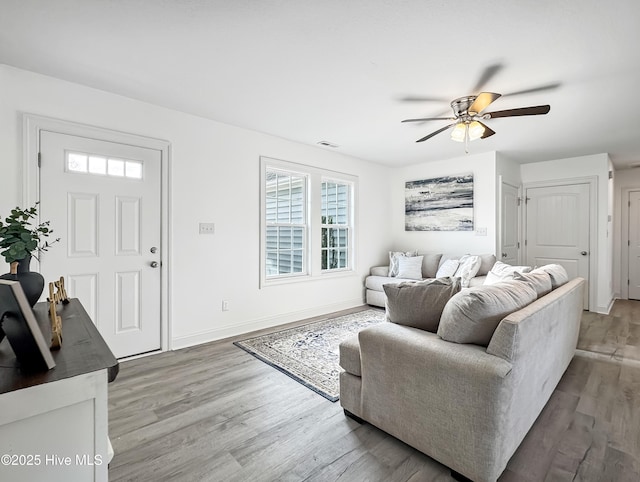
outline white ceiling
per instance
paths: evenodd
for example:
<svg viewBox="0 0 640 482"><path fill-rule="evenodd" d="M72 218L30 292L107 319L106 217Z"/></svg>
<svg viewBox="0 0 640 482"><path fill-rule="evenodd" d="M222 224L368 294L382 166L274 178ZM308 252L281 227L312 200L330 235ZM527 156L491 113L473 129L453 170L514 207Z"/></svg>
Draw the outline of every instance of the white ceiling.
<svg viewBox="0 0 640 482"><path fill-rule="evenodd" d="M486 122L498 134L470 144L471 154L497 150L521 163L608 152L619 169L640 161L640 137L638 130L640 71L640 1L629 0L135 0L0 0L0 62L253 130L313 145L322 139L337 144L339 152L388 165L402 165L463 156L465 148L444 133L422 143L414 141L448 123L442 120L413 125L399 123L406 118L450 115L449 100L472 93L484 70L493 65L502 66L482 89L505 94L557 83L558 88L500 98L487 111L550 103L552 111L545 116L494 119ZM441 100L407 101L405 97L429 97Z"/></svg>

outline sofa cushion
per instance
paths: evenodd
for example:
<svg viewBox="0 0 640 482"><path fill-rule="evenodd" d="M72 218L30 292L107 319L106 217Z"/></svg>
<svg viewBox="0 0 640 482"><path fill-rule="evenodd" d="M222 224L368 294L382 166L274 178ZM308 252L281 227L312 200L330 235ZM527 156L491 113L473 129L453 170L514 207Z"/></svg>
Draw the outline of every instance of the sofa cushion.
<svg viewBox="0 0 640 482"><path fill-rule="evenodd" d="M453 276L456 272L460 264L458 259L447 259L441 264L436 273L436 278L447 277Z"/></svg>
<svg viewBox="0 0 640 482"><path fill-rule="evenodd" d="M460 258L459 262L459 266L456 272L453 276L461 278L462 287L469 287L470 280L476 275L479 269L481 264L481 260L479 256L475 255L465 255Z"/></svg>
<svg viewBox="0 0 640 482"><path fill-rule="evenodd" d="M562 285L568 282L569 278L567 272L564 267L558 264L549 264L537 268L532 272L538 272L542 271L548 273L551 279L552 289L553 290Z"/></svg>
<svg viewBox="0 0 640 482"><path fill-rule="evenodd" d="M535 270L529 273L522 273L514 272L514 280L521 281L529 284L536 292L538 299L552 291L552 284L550 275L546 272L542 271L536 272Z"/></svg>
<svg viewBox="0 0 640 482"><path fill-rule="evenodd" d="M422 270L423 256L415 256L411 257L398 257L398 270L397 277L410 279L421 280L422 278Z"/></svg>
<svg viewBox="0 0 640 482"><path fill-rule="evenodd" d="M477 276L473 278L470 281L469 287L471 287L482 286L484 283L486 279L486 276Z"/></svg>
<svg viewBox="0 0 640 482"><path fill-rule="evenodd" d="M461 283L459 278L437 278L439 279L411 283L387 284L383 286L385 292L387 296L387 321L417 328L436 333L443 309L451 297L460 291Z"/></svg>
<svg viewBox="0 0 640 482"><path fill-rule="evenodd" d="M495 330L499 323L505 316L518 310L536 300L537 296L536 291L526 283L511 280L467 289L453 296L446 305L443 311L437 333L444 340L457 343L470 343L484 346L488 345Z"/></svg>
<svg viewBox="0 0 640 482"><path fill-rule="evenodd" d="M399 267L398 262L399 258L404 257L408 257L417 256L417 250L412 251L403 252L393 251L389 251L389 260L390 262L389 267L389 271L388 276L395 277L397 276Z"/></svg>

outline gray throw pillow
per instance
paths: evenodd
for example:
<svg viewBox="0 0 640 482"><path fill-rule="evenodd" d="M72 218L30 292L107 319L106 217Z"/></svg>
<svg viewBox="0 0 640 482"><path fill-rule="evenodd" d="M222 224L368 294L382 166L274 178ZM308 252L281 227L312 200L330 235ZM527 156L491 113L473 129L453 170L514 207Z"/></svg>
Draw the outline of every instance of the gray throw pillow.
<svg viewBox="0 0 640 482"><path fill-rule="evenodd" d="M529 273L522 273L514 272L514 280L522 281L527 283L536 291L538 299L552 291L552 284L551 279L548 273L542 271L538 272L534 270Z"/></svg>
<svg viewBox="0 0 640 482"><path fill-rule="evenodd" d="M486 276L487 274L492 268L496 262L496 257L492 254L482 254L478 256L480 256L481 260L481 265L476 276Z"/></svg>
<svg viewBox="0 0 640 482"><path fill-rule="evenodd" d="M539 267L531 272L545 272L551 277L552 290L554 290L558 287L568 282L569 279L568 274L564 267L558 264L549 264Z"/></svg>
<svg viewBox="0 0 640 482"><path fill-rule="evenodd" d="M526 306L538 298L536 292L529 284L513 280L496 283L492 285L484 285L467 289L453 296L446 305L443 311L437 333L443 340L459 343L469 343L484 346L488 345L495 330L502 319L508 315Z"/></svg>
<svg viewBox="0 0 640 482"><path fill-rule="evenodd" d="M443 309L451 297L461 290L460 278L439 278L433 280L395 284L384 284L383 288L387 297L387 321L436 333Z"/></svg>

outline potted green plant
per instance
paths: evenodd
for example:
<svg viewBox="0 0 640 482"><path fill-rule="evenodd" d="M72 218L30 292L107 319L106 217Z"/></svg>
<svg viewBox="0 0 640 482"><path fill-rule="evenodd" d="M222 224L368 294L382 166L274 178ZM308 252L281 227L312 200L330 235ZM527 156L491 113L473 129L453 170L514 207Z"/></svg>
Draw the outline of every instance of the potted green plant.
<svg viewBox="0 0 640 482"><path fill-rule="evenodd" d="M16 207L4 220L0 219L0 254L10 266L10 273L0 276L0 279L16 280L20 282L29 302L33 306L39 298L44 287L44 280L40 273L30 272L30 262L32 257L38 258L38 253L49 250L50 245L60 240L59 238L51 242L47 240L53 232L48 221L37 224L38 202L32 207L23 209Z"/></svg>

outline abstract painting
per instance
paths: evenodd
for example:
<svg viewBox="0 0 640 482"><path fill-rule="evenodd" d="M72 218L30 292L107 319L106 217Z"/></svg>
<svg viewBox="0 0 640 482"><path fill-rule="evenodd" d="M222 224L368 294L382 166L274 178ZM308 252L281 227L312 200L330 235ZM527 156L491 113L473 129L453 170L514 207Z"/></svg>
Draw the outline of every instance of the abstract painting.
<svg viewBox="0 0 640 482"><path fill-rule="evenodd" d="M473 174L465 174L414 181L405 182L405 231L473 231Z"/></svg>

